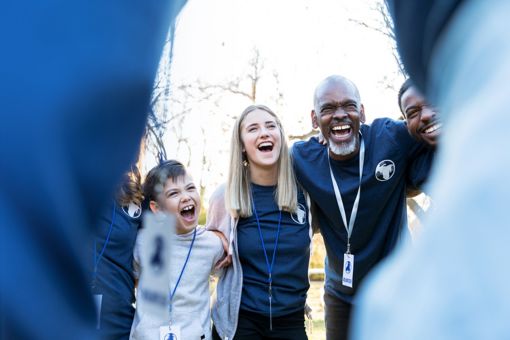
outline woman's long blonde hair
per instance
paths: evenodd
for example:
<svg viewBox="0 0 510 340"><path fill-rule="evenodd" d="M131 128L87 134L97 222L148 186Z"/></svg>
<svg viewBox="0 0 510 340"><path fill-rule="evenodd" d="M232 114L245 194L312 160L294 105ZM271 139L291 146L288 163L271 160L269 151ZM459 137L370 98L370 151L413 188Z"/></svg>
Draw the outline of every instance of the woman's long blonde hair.
<svg viewBox="0 0 510 340"><path fill-rule="evenodd" d="M225 205L228 211L235 217L247 217L252 215L251 184L249 166L244 166L243 163L247 159L243 152L243 143L241 137L241 125L247 115L256 110L262 110L274 117L280 132L281 138L281 144L280 155L277 165L277 188L275 191L275 199L280 209L290 212L295 212L297 209L297 188L286 139L282 125L279 119L274 112L264 105L249 105L237 119L234 126L231 141L230 164L225 196Z"/></svg>

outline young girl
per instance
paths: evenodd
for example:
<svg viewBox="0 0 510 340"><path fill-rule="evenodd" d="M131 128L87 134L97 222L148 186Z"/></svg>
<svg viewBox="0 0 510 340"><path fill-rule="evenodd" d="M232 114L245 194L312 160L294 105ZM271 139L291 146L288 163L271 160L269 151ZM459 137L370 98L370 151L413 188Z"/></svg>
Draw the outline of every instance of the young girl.
<svg viewBox="0 0 510 340"><path fill-rule="evenodd" d="M231 161L226 188L221 188L212 196L209 215L215 214L215 220L220 222L217 227L225 232L231 229L232 264L218 282L217 297L212 314L216 332L214 338L229 339L307 339L304 324L304 307L309 286L308 271L311 237L311 231L307 215L307 205L303 193L296 185L288 149L280 121L270 109L261 105L252 105L245 109L234 126L231 144ZM221 206L218 201L224 199L230 218L219 218Z"/></svg>
<svg viewBox="0 0 510 340"><path fill-rule="evenodd" d="M182 339L211 339L209 279L215 265L224 255L222 240L214 233L198 226L198 219L200 212L200 196L194 183L182 164L174 160L169 160L155 167L149 172L144 185L144 194L149 203L149 207L152 212L167 212L175 215L176 238L170 248L171 263L169 288L171 309L170 320L150 314L146 311L142 300L138 299L136 312L131 333L131 339L160 339L160 327L167 327L171 321L172 326L178 328ZM137 243L137 250L143 243L143 236ZM139 252L135 250L135 260L139 262Z"/></svg>

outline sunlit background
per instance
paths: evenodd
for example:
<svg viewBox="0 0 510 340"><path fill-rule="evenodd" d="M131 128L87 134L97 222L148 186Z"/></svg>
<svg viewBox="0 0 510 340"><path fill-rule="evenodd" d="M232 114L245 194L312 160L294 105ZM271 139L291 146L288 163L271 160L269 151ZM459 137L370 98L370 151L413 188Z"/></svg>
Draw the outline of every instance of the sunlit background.
<svg viewBox="0 0 510 340"><path fill-rule="evenodd" d="M308 138L315 133L311 127L310 112L312 108L314 87L324 78L333 74L345 75L358 85L368 122L379 117L400 118L400 112L397 103L397 92L405 78L396 53L392 27L383 0L190 0L181 13L174 31L174 43L167 45L161 61L159 76L156 82L151 115L152 119L142 159L142 171L146 172L155 165L159 157L178 160L186 164L200 189L203 201L202 224L210 194L225 180L228 170L228 158L232 126L236 117L250 104L256 103L268 105L280 116L290 143ZM315 236L311 267L312 280L308 303L313 307L315 331L308 330L311 339L323 339L322 270L325 253L320 236ZM416 229L419 223L415 217L428 207L427 198L410 201L409 221Z"/></svg>
<svg viewBox="0 0 510 340"><path fill-rule="evenodd" d="M404 78L397 62L390 28L385 20L383 0L363 0L190 0L180 15L176 28L173 50L173 63L169 66L169 47L163 56L155 93L155 113L165 124L162 138L167 158L176 158L188 166L196 181L202 188L205 204L214 188L224 180L227 170L229 146L232 125L235 118L245 107L254 102L267 105L280 116L290 142L308 137L311 132L310 114L314 88L322 79L332 74L341 74L351 79L358 85L369 121L384 116L398 118L397 91ZM154 165L154 149L149 148L143 163L146 170Z"/></svg>

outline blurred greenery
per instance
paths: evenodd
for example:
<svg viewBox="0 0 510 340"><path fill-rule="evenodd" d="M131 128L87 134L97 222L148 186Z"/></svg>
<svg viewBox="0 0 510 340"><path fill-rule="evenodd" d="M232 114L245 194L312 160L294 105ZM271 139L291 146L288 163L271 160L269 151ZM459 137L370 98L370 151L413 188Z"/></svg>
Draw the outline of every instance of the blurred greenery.
<svg viewBox="0 0 510 340"><path fill-rule="evenodd" d="M207 213L206 209L204 208L202 208L199 215L198 224L201 225L205 226ZM203 205L201 206L203 207Z"/></svg>

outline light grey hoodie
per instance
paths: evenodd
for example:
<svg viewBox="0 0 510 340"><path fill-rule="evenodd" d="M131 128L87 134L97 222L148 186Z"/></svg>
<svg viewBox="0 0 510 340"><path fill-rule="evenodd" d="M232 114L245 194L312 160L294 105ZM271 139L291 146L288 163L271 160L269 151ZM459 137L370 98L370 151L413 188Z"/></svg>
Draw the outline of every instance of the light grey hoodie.
<svg viewBox="0 0 510 340"><path fill-rule="evenodd" d="M213 304L211 314L215 328L221 338L227 340L233 339L237 328L239 310L241 300L243 276L242 269L238 253L236 227L237 229L238 219L233 218L226 210L224 203L225 186L221 185L213 194L210 199L206 228L221 231L229 240L229 253L232 257L232 265L225 269L218 281L216 291L216 300Z"/></svg>

